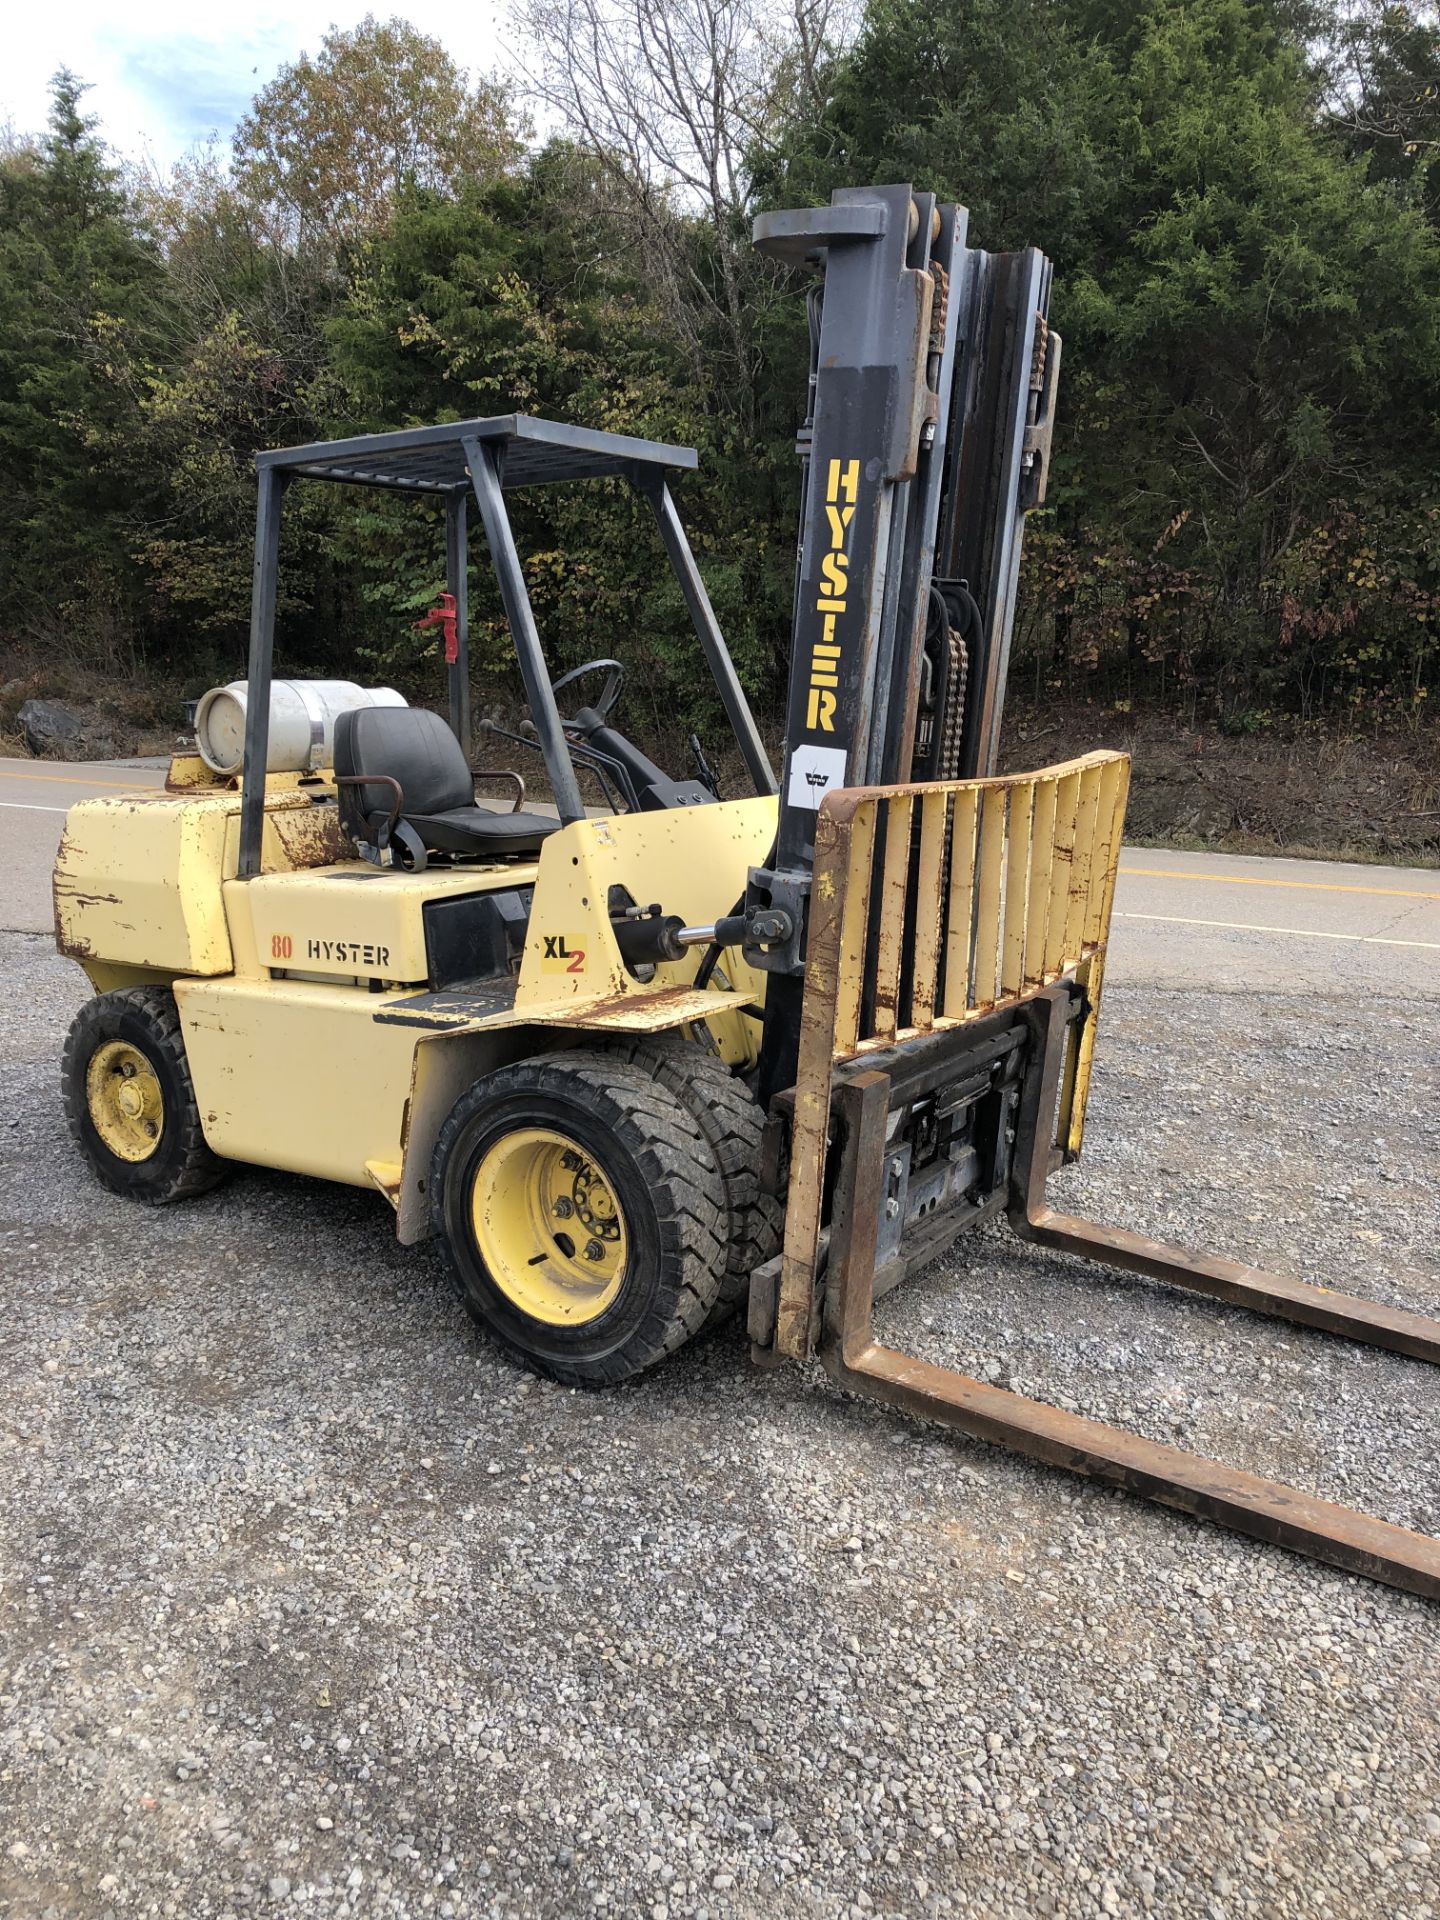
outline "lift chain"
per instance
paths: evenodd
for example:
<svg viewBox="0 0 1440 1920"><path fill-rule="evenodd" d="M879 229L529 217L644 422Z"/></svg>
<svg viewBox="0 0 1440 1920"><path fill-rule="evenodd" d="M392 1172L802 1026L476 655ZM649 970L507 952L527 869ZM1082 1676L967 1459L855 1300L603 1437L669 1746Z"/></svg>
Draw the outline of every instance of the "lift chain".
<svg viewBox="0 0 1440 1920"><path fill-rule="evenodd" d="M1038 394L1044 389L1046 362L1049 342L1049 325L1045 313L1037 312L1029 385L1031 391Z"/></svg>
<svg viewBox="0 0 1440 1920"><path fill-rule="evenodd" d="M934 282L930 324L930 348L933 353L943 351L948 313L950 287L948 274L938 260L931 260L928 270Z"/></svg>
<svg viewBox="0 0 1440 1920"><path fill-rule="evenodd" d="M947 626L948 666L943 714L937 718L940 731L935 777L944 780L958 779L966 695L968 683L968 649L960 633L952 626Z"/></svg>

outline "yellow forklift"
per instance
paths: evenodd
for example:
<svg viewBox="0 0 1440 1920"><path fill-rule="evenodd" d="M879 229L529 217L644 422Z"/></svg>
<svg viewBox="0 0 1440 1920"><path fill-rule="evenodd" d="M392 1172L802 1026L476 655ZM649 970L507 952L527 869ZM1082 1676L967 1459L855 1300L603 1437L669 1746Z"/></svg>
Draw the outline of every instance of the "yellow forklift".
<svg viewBox="0 0 1440 1920"><path fill-rule="evenodd" d="M1124 756L1101 752L1024 776L994 776L1024 514L1044 497L1061 347L1046 321L1051 268L1036 249L996 255L968 246L966 211L903 185L837 191L830 206L762 216L755 244L810 274L811 359L786 737L778 780L739 684L670 492L694 452L513 414L261 454L248 678L210 700L197 753L175 759L163 794L82 802L70 811L54 875L58 942L96 988L66 1041L62 1089L74 1140L107 1187L155 1203L201 1193L237 1160L377 1189L406 1244L433 1238L471 1315L520 1360L564 1382L594 1387L631 1378L716 1320L742 1309L755 1357L769 1363L820 1358L844 1387L1410 1590L1440 1597L1440 1543L886 1349L872 1335L873 1298L981 1221L1002 1218L1024 1239L1435 1363L1440 1323L1053 1212L1047 1178L1080 1154L1129 770ZM505 503L512 490L600 478L633 485L650 506L754 792L725 800L702 752L692 775L669 774L621 729L625 667L601 657L550 681ZM444 509L449 716L271 677L282 501L298 483L359 485L432 498ZM527 809L519 770L477 776L509 801L478 799L468 697L468 514L476 504L523 678L529 720L520 732L484 729L486 749L540 754L554 808Z"/></svg>

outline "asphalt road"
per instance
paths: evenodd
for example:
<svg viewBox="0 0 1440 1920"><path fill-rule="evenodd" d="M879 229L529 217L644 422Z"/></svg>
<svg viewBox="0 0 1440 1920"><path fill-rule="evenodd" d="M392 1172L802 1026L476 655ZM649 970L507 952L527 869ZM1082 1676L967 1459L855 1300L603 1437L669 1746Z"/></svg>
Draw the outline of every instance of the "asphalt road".
<svg viewBox="0 0 1440 1920"><path fill-rule="evenodd" d="M149 1214L100 1190L78 1164L58 1111L56 1060L86 983L49 943L48 863L70 798L153 781L154 769L0 763L0 1275L0 1913L8 1920L294 1920L571 1920L593 1914L660 1920L1015 1920L1159 1916L1166 1920L1434 1920L1440 1909L1440 1778L1435 1607L843 1397L818 1375L754 1369L733 1329L696 1343L626 1390L579 1396L524 1377L465 1321L428 1248L398 1248L378 1197L250 1168L195 1202ZM1440 878L1426 871L1126 851L1084 1161L1054 1182L1058 1205L1440 1315ZM1440 1371L1025 1248L1000 1229L970 1236L880 1305L881 1339L1002 1385L1440 1535Z"/></svg>
<svg viewBox="0 0 1440 1920"><path fill-rule="evenodd" d="M1440 871L1128 848L1123 856L1116 902L1109 980L1286 990L1310 984L1322 989L1405 995L1440 977ZM77 799L159 786L165 763L102 763L63 766L0 758L0 833L8 853L0 867L0 928L42 932L51 926L50 872L66 809Z"/></svg>

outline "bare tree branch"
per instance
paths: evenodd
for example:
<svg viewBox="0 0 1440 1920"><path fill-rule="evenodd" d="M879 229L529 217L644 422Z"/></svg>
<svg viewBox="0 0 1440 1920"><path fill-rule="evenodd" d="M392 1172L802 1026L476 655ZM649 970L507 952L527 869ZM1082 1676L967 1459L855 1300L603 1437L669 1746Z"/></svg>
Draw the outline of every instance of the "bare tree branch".
<svg viewBox="0 0 1440 1920"><path fill-rule="evenodd" d="M823 92L826 66L849 31L854 0L517 0L517 20L527 40L531 85L539 101L598 162L613 194L613 209L628 225L699 373L727 382L744 427L753 425L758 364L755 320L774 278L748 247L752 167L772 148L797 100L811 103ZM727 365L715 366L715 334Z"/></svg>

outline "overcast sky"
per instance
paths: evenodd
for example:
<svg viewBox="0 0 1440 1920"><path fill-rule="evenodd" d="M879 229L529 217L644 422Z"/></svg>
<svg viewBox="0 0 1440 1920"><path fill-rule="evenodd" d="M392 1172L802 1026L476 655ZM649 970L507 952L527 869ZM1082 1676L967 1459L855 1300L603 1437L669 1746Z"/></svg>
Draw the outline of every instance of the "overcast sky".
<svg viewBox="0 0 1440 1920"><path fill-rule="evenodd" d="M168 168L186 149L216 133L226 140L256 91L303 50L313 54L332 23L349 29L371 11L381 20L398 14L441 42L460 65L478 73L512 67L503 47L498 0L379 0L347 7L342 0L289 0L283 14L265 7L196 4L198 0L146 0L126 9L90 0L19 0L9 14L0 69L0 124L8 120L21 133L39 130L46 119L49 78L62 63L91 85L85 106L101 120L103 135L119 153Z"/></svg>

